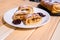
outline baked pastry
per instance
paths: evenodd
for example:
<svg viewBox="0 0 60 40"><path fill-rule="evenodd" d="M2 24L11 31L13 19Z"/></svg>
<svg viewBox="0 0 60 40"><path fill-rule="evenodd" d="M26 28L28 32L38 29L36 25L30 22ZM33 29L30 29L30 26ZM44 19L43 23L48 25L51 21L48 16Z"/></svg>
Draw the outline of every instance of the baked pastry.
<svg viewBox="0 0 60 40"><path fill-rule="evenodd" d="M58 0L41 0L40 4L44 7L48 9L50 11L52 11L50 12L55 14L56 13L60 13L60 1Z"/></svg>
<svg viewBox="0 0 60 40"><path fill-rule="evenodd" d="M17 20L18 19L23 20L25 15L27 14L23 12L18 12L14 14L12 18L13 20Z"/></svg>
<svg viewBox="0 0 60 40"><path fill-rule="evenodd" d="M35 13L31 14L26 15L24 21L23 19L24 24L29 25L35 24L35 23L39 22L42 18L39 14Z"/></svg>
<svg viewBox="0 0 60 40"><path fill-rule="evenodd" d="M14 14L12 18L14 20L18 19L23 20L25 15L30 14L34 13L33 12L33 8L29 6L19 6L18 9Z"/></svg>
<svg viewBox="0 0 60 40"><path fill-rule="evenodd" d="M28 25L32 25L37 23L41 21L42 17L44 17L46 16L41 13L33 13L33 8L29 6L20 6L17 11L16 11L12 17L13 21L11 22L14 24L20 24L21 22L21 20L24 24Z"/></svg>
<svg viewBox="0 0 60 40"><path fill-rule="evenodd" d="M19 6L18 10L19 10L28 14L32 14L33 12L33 7L29 6Z"/></svg>
<svg viewBox="0 0 60 40"><path fill-rule="evenodd" d="M55 2L52 10L53 13L57 13L58 12L59 14L60 10L60 4L56 3Z"/></svg>

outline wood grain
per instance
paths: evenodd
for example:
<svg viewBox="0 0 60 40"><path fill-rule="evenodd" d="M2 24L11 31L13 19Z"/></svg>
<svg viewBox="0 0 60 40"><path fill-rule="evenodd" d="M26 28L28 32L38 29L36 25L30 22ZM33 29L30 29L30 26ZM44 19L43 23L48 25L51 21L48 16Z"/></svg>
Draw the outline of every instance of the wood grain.
<svg viewBox="0 0 60 40"><path fill-rule="evenodd" d="M51 19L49 23L37 29L28 39L29 40L49 40L51 37L55 29L56 28L59 21L58 22L59 18L55 17L51 17ZM57 20L56 21L56 19L57 19Z"/></svg>
<svg viewBox="0 0 60 40"><path fill-rule="evenodd" d="M49 40L51 37L54 31L57 26L57 25L59 22L60 18L59 17L55 17L51 16L50 22L49 22L45 25L35 29L27 29L15 28L14 32L13 32L4 40ZM26 5L24 4L33 5L31 6L36 7L39 3L32 2L20 0L4 0L0 1L0 10L1 18L3 17L4 13L9 10L20 5ZM5 25L2 23L2 19L1 20L2 25ZM10 28L9 24L7 27ZM13 27L13 29L14 29L14 28Z"/></svg>
<svg viewBox="0 0 60 40"><path fill-rule="evenodd" d="M10 40L8 39L15 40L49 40L51 37L59 21L60 20L56 17L51 17L51 19L49 23L39 28L27 31L26 30L24 31L20 30L16 30L10 35L6 38L6 40ZM56 21L56 19L57 19L57 20Z"/></svg>

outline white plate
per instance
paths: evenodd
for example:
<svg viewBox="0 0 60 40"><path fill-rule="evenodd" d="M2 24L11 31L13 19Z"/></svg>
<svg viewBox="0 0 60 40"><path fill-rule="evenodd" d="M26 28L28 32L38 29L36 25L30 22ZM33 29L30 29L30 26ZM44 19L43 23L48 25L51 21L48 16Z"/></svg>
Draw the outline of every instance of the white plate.
<svg viewBox="0 0 60 40"><path fill-rule="evenodd" d="M40 12L44 14L45 16L46 14L46 16L42 18L41 22L39 22L33 25L34 24L30 25L27 25L23 24L23 22L20 23L22 24L16 25L12 23L13 19L12 21L12 15L13 17L14 13L17 9L18 8L14 8L8 11L4 14L4 18L3 16L5 22L15 27L24 28L34 28L39 27L43 25L44 25L49 21L50 17L49 13L44 10L37 8L33 7L35 13Z"/></svg>

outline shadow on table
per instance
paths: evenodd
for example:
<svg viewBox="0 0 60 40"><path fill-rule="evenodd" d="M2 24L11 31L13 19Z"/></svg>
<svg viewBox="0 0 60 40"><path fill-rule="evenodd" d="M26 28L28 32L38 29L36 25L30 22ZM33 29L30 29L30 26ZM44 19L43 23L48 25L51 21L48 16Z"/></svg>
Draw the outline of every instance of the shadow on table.
<svg viewBox="0 0 60 40"><path fill-rule="evenodd" d="M38 28L20 28L12 26L6 23L2 17L2 21L3 25L4 25L9 28L16 30L21 30L25 31L26 30L31 30L36 29Z"/></svg>
<svg viewBox="0 0 60 40"><path fill-rule="evenodd" d="M51 13L49 10L42 6L43 5L38 4L37 7L42 9L46 11L51 15L50 13Z"/></svg>

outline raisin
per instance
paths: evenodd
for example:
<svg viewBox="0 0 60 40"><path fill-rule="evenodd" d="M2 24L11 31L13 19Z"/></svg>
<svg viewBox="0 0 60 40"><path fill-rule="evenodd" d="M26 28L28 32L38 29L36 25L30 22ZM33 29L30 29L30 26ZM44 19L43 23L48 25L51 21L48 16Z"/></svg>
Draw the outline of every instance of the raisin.
<svg viewBox="0 0 60 40"><path fill-rule="evenodd" d="M42 13L38 13L41 17L44 17L47 16Z"/></svg>
<svg viewBox="0 0 60 40"><path fill-rule="evenodd" d="M19 19L15 20L13 20L12 23L16 25L21 23L21 20Z"/></svg>

